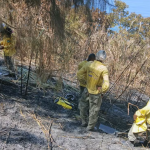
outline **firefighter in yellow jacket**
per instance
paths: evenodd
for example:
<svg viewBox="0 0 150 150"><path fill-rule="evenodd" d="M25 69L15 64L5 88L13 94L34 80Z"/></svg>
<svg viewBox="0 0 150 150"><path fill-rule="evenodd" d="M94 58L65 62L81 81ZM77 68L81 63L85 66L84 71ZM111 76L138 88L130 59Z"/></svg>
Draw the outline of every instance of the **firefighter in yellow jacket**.
<svg viewBox="0 0 150 150"><path fill-rule="evenodd" d="M84 66L78 71L77 75L78 79L79 79L83 76L81 75L86 73L87 83L86 87L83 92L82 96L80 100L80 115L82 122L82 126L85 127L87 126L87 130L93 130L97 121L98 117L98 112L99 112L102 101L102 99L101 94L105 93L108 90L109 86L109 82L108 71L107 67L103 64L103 62L106 58L106 54L105 51L101 50L96 54L96 60L92 63ZM88 114L89 111L89 116Z"/></svg>
<svg viewBox="0 0 150 150"><path fill-rule="evenodd" d="M4 58L5 64L9 70L13 71L14 73L14 69L12 57L15 53L16 52L15 47L15 39L13 35L12 34L12 30L8 27L4 26L1 32L2 38L4 40L0 41L0 49L3 49L4 53Z"/></svg>
<svg viewBox="0 0 150 150"><path fill-rule="evenodd" d="M78 71L85 65L88 63L92 63L95 59L95 54L91 53L88 57L88 59L83 61L79 63L78 67ZM86 74L83 74L80 78L79 80L80 84L80 95L81 97L83 90L84 92L84 88L86 87Z"/></svg>
<svg viewBox="0 0 150 150"><path fill-rule="evenodd" d="M140 142L137 138L139 134L143 133L149 130L148 128L150 125L150 99L147 104L144 108L137 110L134 115L133 118L135 120L128 134L128 137L129 141L135 145L139 144Z"/></svg>

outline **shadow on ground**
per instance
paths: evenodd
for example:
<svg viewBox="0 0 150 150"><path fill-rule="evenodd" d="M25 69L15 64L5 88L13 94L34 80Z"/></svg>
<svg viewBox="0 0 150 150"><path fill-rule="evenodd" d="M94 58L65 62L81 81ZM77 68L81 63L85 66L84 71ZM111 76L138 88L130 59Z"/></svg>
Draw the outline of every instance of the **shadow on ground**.
<svg viewBox="0 0 150 150"><path fill-rule="evenodd" d="M45 139L44 139L40 137L38 137L28 132L14 128L9 128L3 127L5 128L1 128L0 131L0 140L4 142L6 142L6 144L16 144L20 143L18 144L25 143L30 143L38 145L44 145L46 144Z"/></svg>

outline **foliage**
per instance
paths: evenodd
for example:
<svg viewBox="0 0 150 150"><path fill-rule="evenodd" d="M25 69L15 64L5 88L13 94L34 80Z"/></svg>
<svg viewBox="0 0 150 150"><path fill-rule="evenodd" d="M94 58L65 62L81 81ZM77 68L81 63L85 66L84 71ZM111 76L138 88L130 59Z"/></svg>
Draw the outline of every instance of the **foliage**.
<svg viewBox="0 0 150 150"><path fill-rule="evenodd" d="M144 18L140 15L133 13L129 14L126 10L128 6L124 3L120 1L115 1L115 6L110 14L107 13L98 9L91 8L92 1L88 1L84 4L82 0L74 1L64 0L60 1L52 0L20 0L22 1L14 0L8 1L4 0L0 2L1 10L0 8L1 14L0 19L13 29L14 33L17 38L17 54L16 58L17 58L24 62L34 64L36 72L41 80L41 82L46 82L50 77L55 76L59 78L61 82L63 78L68 78L68 74L71 79L77 71L77 64L82 60L87 58L90 53L95 53L99 50L102 49L106 50L108 57L107 65L109 67L111 83L115 83L115 88L114 92L116 96L121 97L127 89L132 88L141 89L148 94L149 94L148 83L150 79L149 74L149 63L148 59L149 53L150 31L149 26L150 22L150 18ZM101 0L99 4L105 8L107 4L110 5L108 1ZM113 31L110 28L117 25L119 26L119 32ZM111 88L109 92L112 92Z"/></svg>

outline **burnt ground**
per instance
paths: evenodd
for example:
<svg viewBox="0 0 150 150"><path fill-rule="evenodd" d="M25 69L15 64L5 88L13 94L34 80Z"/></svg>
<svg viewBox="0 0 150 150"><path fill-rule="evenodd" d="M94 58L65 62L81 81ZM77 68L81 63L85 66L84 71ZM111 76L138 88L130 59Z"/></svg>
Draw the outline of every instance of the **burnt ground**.
<svg viewBox="0 0 150 150"><path fill-rule="evenodd" d="M70 86L69 90L64 86L63 91L57 91L51 88L46 90L39 89L34 87L29 87L27 96L21 96L20 85L18 84L12 84L6 83L1 80L0 85L0 150L49 150L47 149L55 150L118 150L145 150L149 148L138 147L134 147L127 139L126 135L126 131L123 136L118 137L113 134L107 134L100 130L96 132L88 132L82 127L79 125L81 124L78 110L67 110L58 105L53 102L56 96L63 96L69 91L76 96L75 104L77 103L78 95ZM115 105L111 104L107 97L103 97L103 103L101 109L97 126L101 123L112 127L121 132L126 130L130 128L133 121L131 117L133 113L129 117L127 114L126 104L120 102ZM23 89L23 93L26 91Z"/></svg>

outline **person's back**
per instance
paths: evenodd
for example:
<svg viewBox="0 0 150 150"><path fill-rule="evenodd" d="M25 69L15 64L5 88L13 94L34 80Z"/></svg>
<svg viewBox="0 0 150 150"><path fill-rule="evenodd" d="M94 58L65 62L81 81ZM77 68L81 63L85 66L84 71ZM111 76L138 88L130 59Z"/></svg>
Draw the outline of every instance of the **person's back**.
<svg viewBox="0 0 150 150"><path fill-rule="evenodd" d="M80 78L83 78L79 80L80 86L80 92L81 94L86 86L86 74L82 74L82 77ZM80 62L78 66L78 71L84 66L86 65L88 61L87 60L83 60L85 61Z"/></svg>
<svg viewBox="0 0 150 150"><path fill-rule="evenodd" d="M79 62L78 68L78 72L81 68L82 70L82 67L87 66L95 60L95 54L91 53L88 57L88 59L83 61L80 63ZM84 90L85 86L86 88L87 81L87 77L86 73L82 73L84 74L80 74L80 77L78 79L80 83L80 96Z"/></svg>
<svg viewBox="0 0 150 150"><path fill-rule="evenodd" d="M87 85L87 73L83 73L83 74L78 75L78 79L80 83L80 87L81 86L85 88ZM93 61L87 61L84 65L83 67L85 67L89 66L92 62Z"/></svg>
<svg viewBox="0 0 150 150"><path fill-rule="evenodd" d="M92 94L97 94L101 92L106 91L109 87L108 71L105 65L103 64L99 61L97 61L95 60L94 62L90 64L87 70L88 70L87 73L87 88L89 93ZM98 87L102 87L103 81L104 83L102 91L100 91L99 92Z"/></svg>
<svg viewBox="0 0 150 150"><path fill-rule="evenodd" d="M79 70L89 61L85 60L81 62L80 62L78 66L78 70Z"/></svg>

